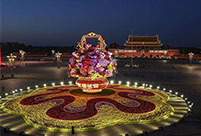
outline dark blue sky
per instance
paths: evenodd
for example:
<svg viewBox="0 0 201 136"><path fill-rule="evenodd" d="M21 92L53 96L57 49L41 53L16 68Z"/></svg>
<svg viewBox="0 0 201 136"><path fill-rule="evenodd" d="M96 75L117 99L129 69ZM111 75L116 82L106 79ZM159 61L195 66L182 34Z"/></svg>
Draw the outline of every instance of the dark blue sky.
<svg viewBox="0 0 201 136"><path fill-rule="evenodd" d="M1 41L4 42L14 41L32 45L69 46L76 45L76 42L79 41L82 35L92 31L101 34L108 44L114 42L122 44L126 41L133 28L134 35L154 35L158 34L164 45L187 46L201 47L201 0L1 0Z"/></svg>

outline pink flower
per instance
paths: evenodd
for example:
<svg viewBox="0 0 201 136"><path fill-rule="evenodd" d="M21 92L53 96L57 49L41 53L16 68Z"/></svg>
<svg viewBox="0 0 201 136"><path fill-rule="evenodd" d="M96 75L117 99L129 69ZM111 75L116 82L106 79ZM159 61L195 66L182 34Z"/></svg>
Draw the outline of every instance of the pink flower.
<svg viewBox="0 0 201 136"><path fill-rule="evenodd" d="M94 70L92 66L89 66L87 70L88 70L88 74L91 74Z"/></svg>
<svg viewBox="0 0 201 136"><path fill-rule="evenodd" d="M78 63L78 67L81 68L82 67L82 63Z"/></svg>
<svg viewBox="0 0 201 136"><path fill-rule="evenodd" d="M105 76L109 76L107 77L112 76L112 72L110 70L106 70L105 74L107 75Z"/></svg>
<svg viewBox="0 0 201 136"><path fill-rule="evenodd" d="M72 55L76 57L78 57L78 53L77 52L73 52Z"/></svg>
<svg viewBox="0 0 201 136"><path fill-rule="evenodd" d="M103 72L105 70L102 66L100 69L100 72Z"/></svg>
<svg viewBox="0 0 201 136"><path fill-rule="evenodd" d="M76 74L77 70L76 72L76 69L73 68L71 71L71 74Z"/></svg>
<svg viewBox="0 0 201 136"><path fill-rule="evenodd" d="M81 55L80 57L80 61L79 59L80 63L86 56L85 55Z"/></svg>
<svg viewBox="0 0 201 136"><path fill-rule="evenodd" d="M71 64L74 60L74 57L73 57L69 59L69 61Z"/></svg>
<svg viewBox="0 0 201 136"><path fill-rule="evenodd" d="M104 67L108 65L109 62L105 59L99 59L99 64Z"/></svg>
<svg viewBox="0 0 201 136"><path fill-rule="evenodd" d="M97 59L92 59L91 58L90 63L92 66L96 66L97 62Z"/></svg>
<svg viewBox="0 0 201 136"><path fill-rule="evenodd" d="M80 73L82 74L86 73L87 70L83 67L80 69Z"/></svg>
<svg viewBox="0 0 201 136"><path fill-rule="evenodd" d="M99 67L95 67L94 70L96 71L100 71L100 68Z"/></svg>

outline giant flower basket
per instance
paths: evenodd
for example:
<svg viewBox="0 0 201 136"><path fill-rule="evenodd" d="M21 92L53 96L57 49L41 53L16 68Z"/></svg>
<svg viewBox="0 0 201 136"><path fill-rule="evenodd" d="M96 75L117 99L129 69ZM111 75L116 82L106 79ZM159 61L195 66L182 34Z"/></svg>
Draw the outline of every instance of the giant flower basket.
<svg viewBox="0 0 201 136"><path fill-rule="evenodd" d="M108 84L108 80L105 78L113 76L113 72L117 72L116 65L116 60L112 58L112 53L109 52L105 50L106 44L101 35L96 34L92 32L90 33L82 36L81 42L77 44L78 50L72 53L73 57L69 59L68 70L69 72L69 76L76 77L78 77L76 83L78 87L82 88L83 92L90 93L96 93L101 92L103 88L106 88ZM95 46L90 45L92 44L87 44L86 39L87 38L98 38L99 42L99 44Z"/></svg>

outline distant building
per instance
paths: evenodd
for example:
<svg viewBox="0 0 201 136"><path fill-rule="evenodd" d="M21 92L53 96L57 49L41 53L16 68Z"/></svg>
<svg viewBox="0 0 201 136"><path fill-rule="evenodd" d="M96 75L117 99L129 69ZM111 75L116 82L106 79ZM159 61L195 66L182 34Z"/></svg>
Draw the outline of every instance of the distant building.
<svg viewBox="0 0 201 136"><path fill-rule="evenodd" d="M139 57L156 58L168 58L175 57L180 54L180 50L178 49L165 49L164 50L163 45L159 39L159 37L158 35L154 36L137 36L129 35L128 39L124 45L124 48L122 49L108 49L117 57Z"/></svg>
<svg viewBox="0 0 201 136"><path fill-rule="evenodd" d="M162 46L162 44L160 40L159 41L159 37L158 35L154 36L135 36L129 35L128 39L124 45L126 48L131 49L160 49Z"/></svg>

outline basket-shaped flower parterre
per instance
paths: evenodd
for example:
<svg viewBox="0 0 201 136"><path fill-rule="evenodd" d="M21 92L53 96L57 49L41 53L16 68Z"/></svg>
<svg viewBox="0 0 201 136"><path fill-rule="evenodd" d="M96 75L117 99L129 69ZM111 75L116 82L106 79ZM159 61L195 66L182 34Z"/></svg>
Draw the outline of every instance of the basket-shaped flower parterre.
<svg viewBox="0 0 201 136"><path fill-rule="evenodd" d="M72 58L69 59L68 69L69 73L69 76L75 77L79 77L76 83L78 87L82 88L84 92L90 93L94 93L101 92L103 88L107 87L109 81L105 78L113 76L114 71L115 72L117 73L117 65L116 60L112 58L112 53L105 50L105 46L102 45L106 43L105 42L100 35L98 37L100 41L100 45L92 46L91 44L87 44L87 42L81 39L81 46L80 44L76 45L80 48L78 50L72 53ZM94 33L90 33L86 36L93 38L98 36Z"/></svg>

